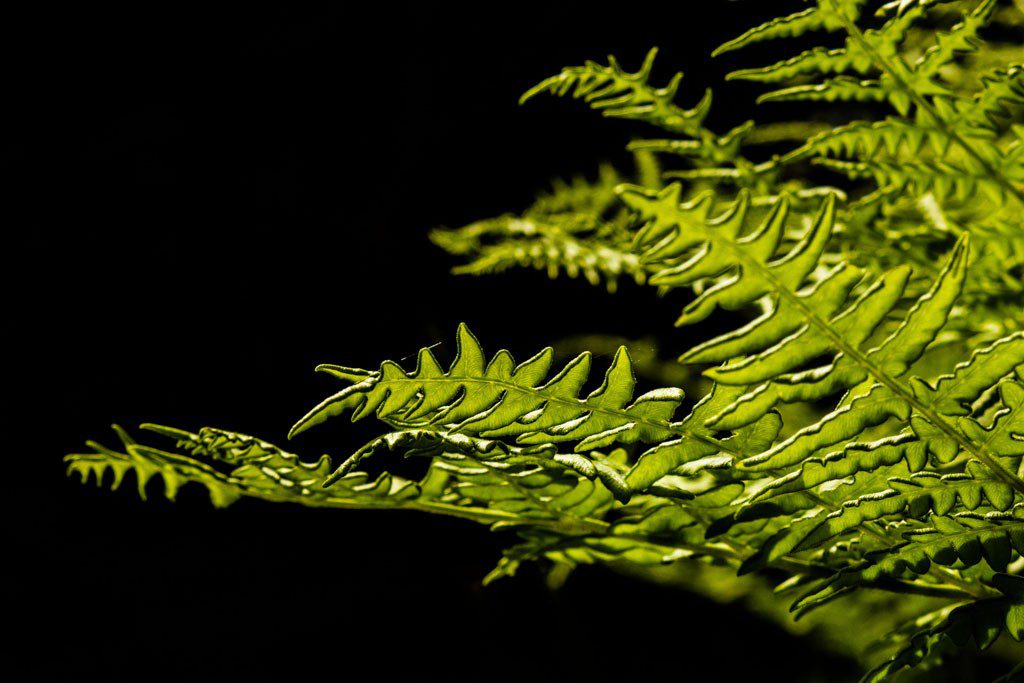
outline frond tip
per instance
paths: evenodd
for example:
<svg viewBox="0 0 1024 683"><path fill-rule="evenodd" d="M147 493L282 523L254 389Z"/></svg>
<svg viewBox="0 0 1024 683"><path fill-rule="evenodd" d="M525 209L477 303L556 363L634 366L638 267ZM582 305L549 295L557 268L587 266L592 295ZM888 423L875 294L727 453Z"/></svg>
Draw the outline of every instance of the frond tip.
<svg viewBox="0 0 1024 683"><path fill-rule="evenodd" d="M134 473L140 498L147 499L147 485L156 478L163 480L165 498L173 501L182 485L191 482L199 483L207 489L212 503L217 507L226 507L239 498L241 493L233 479L208 464L177 453L161 450L140 444L118 425L112 425L121 443L122 450L112 449L94 441L87 442L93 452L72 454L65 456L68 474L78 473L85 484L92 475L98 486L102 484L106 471L112 472L111 489L118 489L127 473Z"/></svg>

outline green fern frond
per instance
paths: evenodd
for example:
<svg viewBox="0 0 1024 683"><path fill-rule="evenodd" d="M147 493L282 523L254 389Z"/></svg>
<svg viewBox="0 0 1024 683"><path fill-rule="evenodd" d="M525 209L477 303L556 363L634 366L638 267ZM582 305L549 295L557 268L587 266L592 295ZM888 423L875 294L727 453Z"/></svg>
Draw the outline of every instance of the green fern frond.
<svg viewBox="0 0 1024 683"><path fill-rule="evenodd" d="M963 14L962 20L947 31L936 31L931 46L920 55L910 59L903 46L909 32L934 2L905 3L878 29L861 30L856 12L848 12L834 0L821 0L819 10L826 5L848 34L843 47L834 49L814 48L771 66L734 72L729 77L781 84L808 77L827 77L816 82L799 83L762 95L761 101L787 100L889 102L903 118L914 112L915 122L908 127L920 126L923 133L916 137L943 138L946 149L951 141L962 156L959 169L942 158L910 166L905 155L893 164L871 158L849 163L828 161L826 165L855 177L875 177L879 188L902 188L914 182L918 194L935 188L943 197L955 191L958 197L968 196L980 188L999 202L1011 197L1024 202L1017 155L980 142L962 125L969 120L981 131L991 126L992 117L974 111L939 80L942 70L965 54L979 49L979 32L994 16L995 0L982 0ZM975 95L979 109L984 112L995 105L987 97L1004 98L1006 90L986 96L984 90Z"/></svg>
<svg viewBox="0 0 1024 683"><path fill-rule="evenodd" d="M140 495L145 496L145 487L156 472L164 477L166 495L173 500L179 487L192 481L208 487L214 504L220 508L244 497L318 507L388 509L407 509L459 517L500 528L524 525L540 527L567 534L602 531L598 518L611 507L615 496L603 482L621 487L621 478L608 459L594 453L589 459L571 454L557 454L550 445L520 448L505 444L429 430L402 430L378 438L349 458L353 464L378 450L402 449L406 455L429 457L431 465L422 480L414 481L386 472L372 479L365 471L336 472L327 455L310 464L264 441L245 435L205 427L195 434L169 427L142 425L146 429L176 440L177 453L138 445L120 429L126 454L96 446L96 454L68 455L69 471L81 473L84 479L95 472L99 483L106 468L115 470L114 489L128 470L136 472ZM687 498L688 492L673 492L676 498Z"/></svg>
<svg viewBox="0 0 1024 683"><path fill-rule="evenodd" d="M905 533L903 543L873 556L869 555L865 566L846 569L815 587L795 602L794 609L804 613L838 597L857 586L867 586L891 578L898 578L907 574L920 575L926 574L934 563L947 567L971 568L984 560L993 571L1005 572L1014 552L1024 553L1024 511L1019 507L1003 512L989 512L985 514L961 513L952 516L934 515L930 517L928 526Z"/></svg>
<svg viewBox="0 0 1024 683"><path fill-rule="evenodd" d="M352 411L353 421L374 413L380 419L405 429L414 427L500 439L512 438L520 444L547 444L576 441L574 450L581 453L616 443L659 442L677 435L680 428L672 424L672 417L684 396L680 389L660 389L633 398L635 380L626 348L618 350L601 386L582 399L578 395L589 374L590 353L581 354L548 380L553 351L549 348L517 366L509 353L502 350L487 362L477 340L464 324L459 329L456 359L447 371L443 370L429 349L421 349L416 370L407 373L394 363L386 361L376 373L321 365L320 370L354 383L323 402L292 427L292 436L343 412ZM341 466L335 475L342 475L359 461L356 455ZM622 482L615 493L628 499L629 489Z"/></svg>
<svg viewBox="0 0 1024 683"><path fill-rule="evenodd" d="M600 164L596 180L591 181L579 175L568 181L556 178L552 183L550 190L540 193L528 211L532 214L548 216L567 214L577 214L602 216L618 208L615 190L625 179L611 164Z"/></svg>
<svg viewBox="0 0 1024 683"><path fill-rule="evenodd" d="M117 489L127 472L135 472L140 497L146 499L146 486L157 474L163 479L165 496L172 501L183 484L194 482L206 487L215 506L224 507L244 496L279 502L294 502L317 506L373 506L385 498L391 503L417 497L421 492L420 485L386 473L371 481L364 472L354 473L329 495L323 491L322 484L332 468L330 458L326 455L312 463L304 462L295 455L254 437L206 427L194 434L182 430L156 425L142 425L146 429L177 441L178 453L140 445L123 430L115 426L124 448L123 453L89 441L95 453L67 455L68 471L80 473L84 481L94 473L98 484L102 482L103 474L108 468L114 472L112 487Z"/></svg>
<svg viewBox="0 0 1024 683"><path fill-rule="evenodd" d="M640 153L665 153L689 158L700 166L730 165L747 186L764 188L763 176L775 167L772 163L753 164L738 154L741 144L754 128L753 122L746 122L719 136L702 125L711 106L711 91L707 90L705 96L693 109L685 110L672 104L683 74L677 74L665 88L655 90L647 83L657 50L652 48L638 73L632 74L624 72L613 57L609 57L609 67L588 61L583 67L567 67L558 75L541 82L522 97L523 102L542 92L583 99L606 116L642 120L685 138L662 140L638 140L629 145L632 151Z"/></svg>
<svg viewBox="0 0 1024 683"><path fill-rule="evenodd" d="M205 463L173 453L152 448L138 444L128 433L115 424L114 430L121 442L123 451L114 450L93 441L86 442L94 452L71 454L65 457L68 474L78 473L83 483L87 483L90 477L94 477L97 485L102 485L105 473L109 470L112 474L111 488L116 490L130 471L135 474L139 496L145 501L147 484L156 477L162 478L165 497L173 501L182 485L189 482L197 482L207 489L212 503L218 507L224 507L232 503L241 495L234 480Z"/></svg>
<svg viewBox="0 0 1024 683"><path fill-rule="evenodd" d="M775 497L841 482L862 472L876 472L879 468L905 463L909 473L920 472L926 465L929 448L939 453L942 460L949 461L948 451L957 451L956 444L926 441L908 430L870 442L849 442L840 449L819 457L814 456L856 436L869 427L878 425L893 417L906 421L909 415L907 404L876 385L865 394L854 397L816 423L760 454L737 464L750 471L766 471L778 468L799 468L768 482L750 498L751 503L771 500ZM974 411L973 406L992 386L1024 365L1024 338L1015 334L976 351L970 359L958 365L952 374L940 376L935 387L917 378L910 379L915 394L921 402L951 420Z"/></svg>
<svg viewBox="0 0 1024 683"><path fill-rule="evenodd" d="M862 86L858 79L877 74L879 56L890 58L895 55L913 23L921 16L922 10L918 9L902 14L887 21L882 27L862 32L860 41L851 36L846 39L843 47L834 49L812 48L794 57L768 66L732 72L727 78L769 83L780 83L808 75L833 75L837 77L812 85L801 85L778 91L762 97L764 101L787 99L797 96L802 99L821 99L831 101L838 99L866 99L856 93L859 89L872 90L871 99L901 98L893 102L903 111L905 96L887 79L882 77L864 81ZM848 23L856 21L855 17L845 13L843 9L830 8L830 15L840 28L845 29ZM820 6L832 6L830 0L824 0Z"/></svg>
<svg viewBox="0 0 1024 683"><path fill-rule="evenodd" d="M519 101L523 103L541 93L549 93L559 97L568 95L576 99L582 99L606 117L641 120L671 132L698 138L702 136L702 124L711 106L711 90L707 91L698 104L693 109L683 109L674 103L683 76L681 72L676 74L665 87L657 88L650 85L649 79L658 48L653 48L648 52L638 72L632 73L625 71L614 57L609 56L607 67L591 60L582 66L564 68L560 73L543 81L526 92Z"/></svg>
<svg viewBox="0 0 1024 683"><path fill-rule="evenodd" d="M941 414L952 417L967 415L973 411L975 402L988 390L995 386L1003 378L1021 369L1024 362L1024 337L1018 333L996 341L989 345L975 350L968 359L956 366L951 373L939 376L933 384L919 379L912 380L912 387L917 397L933 406Z"/></svg>
<svg viewBox="0 0 1024 683"><path fill-rule="evenodd" d="M729 270L733 272L702 292L698 299L687 306L677 324L685 324L703 320L718 306L732 310L752 303L781 285L796 290L816 267L834 222L835 198L827 199L813 226L801 241L785 256L769 263L780 243L789 212L789 202L784 199L779 201L758 229L747 235L741 235L750 207L750 196L744 192L728 212L713 220L708 219L712 204L711 194L702 194L690 202L680 203L681 186L674 184L656 194L635 186L624 186L620 192L623 201L645 225L634 237L634 244L646 263L661 264L672 262L672 267L662 267L650 280L653 285L674 287L686 286ZM730 356L742 352L734 346L727 351L702 349L702 361ZM693 259L680 258L696 248L696 253Z"/></svg>
<svg viewBox="0 0 1024 683"><path fill-rule="evenodd" d="M556 181L551 191L543 194L521 215L506 215L475 222L461 228L432 230L429 237L437 246L467 261L452 269L454 274L478 275L498 273L513 268L525 267L544 271L553 280L563 272L573 279L581 275L593 286L604 282L610 292L615 292L620 278L625 276L642 285L646 280L647 270L629 247L630 233L614 190L623 180L611 166L603 165L595 183L578 177L571 182Z"/></svg>
<svg viewBox="0 0 1024 683"><path fill-rule="evenodd" d="M467 256L472 260L452 269L453 274L477 275L499 273L512 268L523 267L542 270L553 280L563 271L570 279L582 275L593 286L604 281L610 291L615 292L619 278L627 276L640 285L646 281L647 272L636 255L619 245L608 225L592 222L588 216L522 217L507 215L472 224L456 230L433 230L429 236L432 241L450 253Z"/></svg>
<svg viewBox="0 0 1024 683"><path fill-rule="evenodd" d="M818 1L815 6L787 16L775 18L718 47L712 54L715 56L762 41L783 38L795 38L814 31L843 31L843 23L841 17L828 2ZM866 0L841 0L839 9L847 16L857 18Z"/></svg>
<svg viewBox="0 0 1024 683"><path fill-rule="evenodd" d="M624 200L648 225L636 237L646 259L668 261L667 267L651 278L652 283L675 286L691 284L699 278L720 277L684 309L679 325L705 318L716 304L732 309L750 304L766 296L773 297L767 313L739 330L701 344L682 357L688 362L714 362L745 355L743 359L709 371L708 376L721 383L759 387L712 421L721 428L732 428L759 417L778 402L819 398L874 376L877 381L888 381L880 366L904 367L929 344L960 290L967 265L963 244L953 253L948 272L905 326L881 347L866 354L857 350L900 300L910 272L905 268L890 272L865 289L849 306L845 306L859 275L843 267L837 268L811 287L801 289L817 266L835 216L834 200L827 200L813 226L796 246L780 257L775 254L786 217L786 202L780 202L755 232L741 236L748 203L742 199L720 219L707 221L708 199L680 206L677 189L670 188L656 195L633 189L624 190ZM816 371L787 374L830 350L841 352L835 363Z"/></svg>
<svg viewBox="0 0 1024 683"><path fill-rule="evenodd" d="M857 15L829 0L822 0L816 12L827 12L839 28L850 31L843 47L832 49L817 47L809 49L794 57L765 67L735 71L728 78L770 83L782 83L806 76L835 76L818 83L793 86L762 96L763 102L790 99L888 101L902 114L907 114L914 98L948 95L949 91L935 81L940 69L962 54L978 48L978 31L992 18L995 0L984 0L947 32L938 32L931 47L910 64L902 58L901 48L912 26L924 16L929 2L907 5L878 28L861 31L857 26Z"/></svg>
<svg viewBox="0 0 1024 683"><path fill-rule="evenodd" d="M852 303L848 303L852 279L843 287L827 288L836 278L832 276L807 289L799 289L816 266L821 252L821 235L828 235L834 214L829 203L800 243L785 255L772 261L785 218L785 204L780 204L752 234L741 236L746 208L742 200L718 220L708 221L708 199L682 205L678 203L678 187L655 194L626 188L623 199L647 222L636 238L646 256L675 262L651 279L654 284L688 285L701 277L720 277L683 311L682 324L704 318L717 303L733 309L767 296L775 297L767 313L740 330L705 342L683 357L695 363L745 356L705 373L719 383L756 387L710 421L716 428L733 429L760 417L777 404L818 399L868 380L880 384L897 399L919 410L929 410L904 386L895 382L935 339L963 287L968 264L966 243L962 238L931 290L922 295L903 321L878 347L860 349L902 297L909 273L906 268L893 270L866 287ZM833 362L817 369L796 371L804 364L829 351L838 353ZM943 429L954 431L944 420Z"/></svg>
<svg viewBox="0 0 1024 683"><path fill-rule="evenodd" d="M702 136L702 140L690 139L647 139L635 140L628 145L627 149L636 152L654 152L704 160L713 163L727 163L736 159L739 155L740 148L754 129L754 121L748 121L735 127L721 136Z"/></svg>
<svg viewBox="0 0 1024 683"><path fill-rule="evenodd" d="M950 91L938 81L942 69L964 55L978 50L980 46L979 31L991 21L996 7L996 0L983 0L969 13L965 14L961 20L947 31L940 31L935 34L935 43L910 66L909 73L906 77L909 88L921 95L950 95Z"/></svg>
<svg viewBox="0 0 1024 683"><path fill-rule="evenodd" d="M972 511L985 502L995 510L1005 511L1014 503L1013 489L977 464L973 474L957 474L941 476L930 472L921 472L906 478L889 479L887 488L845 502L840 509L830 513L806 517L797 521L774 537L747 561L742 571L751 571L762 567L779 557L821 546L835 537L862 525L894 514L912 518L923 518L931 514L942 516L959 507Z"/></svg>
<svg viewBox="0 0 1024 683"><path fill-rule="evenodd" d="M780 423L775 415L768 415L722 440L705 424L710 416L734 401L742 390L737 387L716 389L679 423L672 419L683 398L683 391L674 388L656 389L633 399L635 382L628 351L620 347L601 385L583 399L578 395L589 374L590 353L580 354L549 380L552 352L550 348L517 366L507 351L501 351L487 362L477 341L465 325L459 327L457 356L448 371L442 369L429 349L421 349L416 370L407 372L388 360L376 372L324 365L318 368L352 384L323 402L295 424L293 436L330 418L351 411L354 421L373 414L395 429L395 434L373 442L346 460L326 482L350 472L364 456L412 432L424 439L429 432L439 433L433 440L449 450L465 450L457 444L489 443L484 450L535 456L552 451L552 444L574 443L572 461L555 459L592 478L595 474L584 461L589 453L612 444L654 443L658 444L639 456L639 464L623 476L595 462L596 475L622 500L627 500L635 491L666 490L656 480L680 466L689 465L691 475L707 467L721 467L765 449L776 437ZM538 448L524 451L518 447L493 443L505 441Z"/></svg>
<svg viewBox="0 0 1024 683"><path fill-rule="evenodd" d="M975 131L983 131L993 136L1001 130L1007 120L1012 119L1014 111L1018 111L1024 104L1024 65L1011 65L1005 68L997 69L981 77L981 88L969 102L958 99L939 98L934 102L939 115L950 120L953 126L966 126Z"/></svg>
<svg viewBox="0 0 1024 683"><path fill-rule="evenodd" d="M877 187L901 192L909 191L918 196L933 192L940 201L955 200L964 203L980 193L998 205L1003 204L1011 196L1004 184L991 175L992 168L1015 184L1024 181L1024 171L1019 144L1012 144L1003 148L988 139L992 129L978 129L978 134L962 125L957 139L969 139L972 147L985 163L980 163L975 156L964 154L955 139L943 129L895 118L871 123L857 122L822 133L810 139L802 146L783 157L785 163L812 157L816 163L844 174L853 179L871 178Z"/></svg>
<svg viewBox="0 0 1024 683"><path fill-rule="evenodd" d="M898 381L938 335L963 287L967 271L967 251L962 239L931 289L920 297L901 321L877 346L859 350L901 298L908 271L894 271L870 286L847 308L848 287L823 316L801 300L797 292L816 265L820 252L788 274L786 268L805 252L799 246L772 261L784 218L774 211L756 230L743 237L745 207L740 203L718 220L708 220L708 200L680 205L677 187L654 194L628 188L626 201L646 223L636 240L646 254L667 259L672 284L688 285L702 277L719 277L721 283L708 286L694 304L734 288L741 296L722 299L735 308L773 294L768 313L747 326L741 334L724 337L730 351L713 360L746 356L706 372L714 381L748 388L704 424L732 430L762 416L777 403L812 400L868 382L845 397L837 410L758 454L734 464L740 470L761 471L800 466L800 472L767 484L765 491L782 489L767 508L762 502L755 513L738 509L733 518L740 523L777 515L799 515L742 565L749 571L790 554L815 547L852 528L891 515L921 516L936 507L942 515L958 504L972 510L985 498L997 509L1006 509L1024 486L1015 463L1008 469L994 460L992 453L1017 454L1013 444L988 445L996 435L1016 433L1005 418L990 432L980 433L973 422L954 424ZM966 448L977 461L967 483L952 474L944 478L926 471L908 478L888 478L882 489L872 488L859 498L840 498L841 507L798 518L818 505L791 496L835 480L867 472L876 482L879 469L907 465L912 472L923 469L925 449L942 453ZM805 461L817 452L850 442L866 430L895 418L906 426L913 412L917 444L909 431L901 441L884 442L886 448L856 447L809 470ZM792 320L777 328L769 326L782 301L804 304L788 312ZM792 372L829 350L839 353L833 362L819 369ZM979 358L1010 361L995 372L1006 372L1023 359L989 351ZM810 244L831 220L819 220L800 244ZM922 493L899 488L932 483L933 476L938 484ZM964 392L969 391L970 364L961 368ZM886 279L895 277L892 295L884 296ZM1004 399L1010 411L1016 406L1015 391ZM724 340L719 338L700 348L700 354ZM736 346L736 339L757 340L756 344ZM1003 351L1013 347L1015 338L999 345ZM988 473L982 484L979 478L981 469Z"/></svg>
<svg viewBox="0 0 1024 683"><path fill-rule="evenodd" d="M1021 577L1002 574L992 578L995 584L1002 593L1002 597L968 603L956 607L938 624L914 636L909 645L890 660L866 674L862 681L866 683L878 683L903 670L913 668L956 649L962 649L972 644L980 650L989 648L1005 630L1016 641L1024 640L1024 581Z"/></svg>

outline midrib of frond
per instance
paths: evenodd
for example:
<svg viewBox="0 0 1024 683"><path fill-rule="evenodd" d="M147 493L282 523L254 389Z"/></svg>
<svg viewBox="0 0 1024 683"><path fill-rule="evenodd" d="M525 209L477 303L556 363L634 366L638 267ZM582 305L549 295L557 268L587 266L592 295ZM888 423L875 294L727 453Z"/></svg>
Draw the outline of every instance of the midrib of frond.
<svg viewBox="0 0 1024 683"><path fill-rule="evenodd" d="M1024 205L1024 192L1011 182L1001 170L993 166L972 145L941 117L928 100L907 82L898 71L877 51L854 21L843 11L836 0L827 0L829 4L847 32L871 58L879 69L891 78L893 82L905 92L920 110L925 112L938 128L954 141L997 181L1003 189L1016 199L1020 204ZM1020 491L1024 492L1024 482L1018 482L1022 485Z"/></svg>

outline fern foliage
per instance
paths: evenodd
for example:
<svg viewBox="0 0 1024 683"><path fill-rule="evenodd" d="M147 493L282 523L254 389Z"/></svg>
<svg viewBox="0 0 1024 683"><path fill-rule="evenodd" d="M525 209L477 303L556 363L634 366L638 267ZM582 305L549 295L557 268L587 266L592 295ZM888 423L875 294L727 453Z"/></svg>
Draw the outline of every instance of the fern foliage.
<svg viewBox="0 0 1024 683"><path fill-rule="evenodd" d="M548 93L558 96L568 96L583 100L591 107L608 117L641 120L673 133L699 137L703 130L701 125L709 110L711 102L711 91L706 91L702 99L691 109L683 109L674 102L684 75L678 71L665 86L658 88L651 85L649 81L657 50L653 48L647 55L638 71L634 73L626 72L611 55L606 66L589 60L584 66L565 68L562 72L543 81L526 92L520 100L524 102L541 93Z"/></svg>
<svg viewBox="0 0 1024 683"><path fill-rule="evenodd" d="M613 293L622 277L640 284L646 283L647 269L630 247L631 235L628 229L628 217L616 200L615 189L624 179L611 166L602 166L597 181L591 182L579 177L570 182L557 181L551 191L540 195L532 206L520 215L509 214L479 221L456 229L435 229L429 237L437 246L467 262L452 269L453 273L463 275L495 274L515 267L528 267L543 271L553 279L563 273L574 278L582 275L592 285L604 284ZM644 159L640 157L638 166L642 167Z"/></svg>
<svg viewBox="0 0 1024 683"><path fill-rule="evenodd" d="M145 446L117 427L117 449L90 442L90 452L66 456L69 472L116 487L133 475L143 498L158 478L168 499L190 481L204 486L217 507L247 497L319 507L403 509L453 516L510 531L516 537L486 581L509 577L531 561L550 569L549 583L559 585L579 565L598 564L719 597L740 595L751 608L862 662L867 682L936 674L956 652L985 650L1006 661L1006 681L1019 677L1024 635L1024 234L1024 15L1020 3L995 0L819 0L786 8L717 49L722 59L741 59L745 49L799 39L808 48L765 65L734 70L728 79L762 83L765 121L712 130L710 90L688 107L679 103L682 74L659 81L652 49L635 72L613 59L566 68L525 93L523 102L543 94L575 99L607 117L639 123L631 172L602 167L596 178L559 182L524 211L430 233L432 241L460 261L455 273L478 276L522 266L614 288L626 279L679 303L678 367L615 348L599 374L588 351L561 361L550 347L519 363L506 350L489 355L465 324L457 328L457 351L447 363L423 347L413 367L386 360L373 370L326 364L317 369L343 385L295 423L290 438L339 417L376 423L379 434L341 459L307 460L253 437L207 428L195 432L144 424L165 443ZM805 102L805 120L770 120L772 102ZM421 463L421 476L400 476L402 457ZM509 298L509 321L520 324L523 302ZM849 631L854 619L872 636L859 639ZM607 343L586 337L597 352Z"/></svg>
<svg viewBox="0 0 1024 683"><path fill-rule="evenodd" d="M801 35L819 27L845 34L841 48L815 47L771 65L733 72L729 77L785 86L763 95L761 101L803 100L884 102L897 112L881 120L859 121L814 135L807 143L782 158L783 164L809 158L854 180L870 179L882 195L910 191L915 197L932 192L942 201L958 209L979 194L999 208L1009 202L1018 210L1023 200L1019 133L1012 124L1019 113L1019 72L1024 56L1020 43L1020 19L1010 29L1018 43L1004 52L1009 59L975 78L976 86L963 76L976 52L984 51L983 34L996 15L996 0L942 3L930 2L899 3L881 8L882 24L868 29L864 10L867 4L822 0L807 14L818 20L792 23L793 17L775 20L753 31L750 36L785 37ZM742 38L724 46L731 49L751 42ZM780 33L778 26L795 25L800 29Z"/></svg>

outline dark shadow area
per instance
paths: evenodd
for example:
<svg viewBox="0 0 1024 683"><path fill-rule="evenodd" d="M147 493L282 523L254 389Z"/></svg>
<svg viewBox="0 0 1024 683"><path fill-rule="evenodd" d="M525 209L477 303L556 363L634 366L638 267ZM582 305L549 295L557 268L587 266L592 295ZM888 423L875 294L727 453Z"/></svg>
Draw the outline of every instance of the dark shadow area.
<svg viewBox="0 0 1024 683"><path fill-rule="evenodd" d="M518 94L563 66L614 53L634 69L651 45L661 46L656 81L687 71L680 101L691 105L736 62L710 62L711 48L767 15L760 2L704 2L698 19L689 3L607 11L586 3L523 3L456 9L454 5L377 3L368 9L315 12L164 9L41 11L7 23L9 122L5 146L14 210L3 258L9 342L6 401L10 547L3 596L15 616L19 680L149 680L387 678L425 674L457 680L603 680L683 678L698 680L845 680L849 663L788 640L782 631L742 610L588 568L552 594L535 571L485 589L479 583L511 539L462 522L414 515L310 510L245 502L215 511L198 491L186 490L174 506L153 489L144 505L129 482L114 495L64 478L60 457L90 438L108 439L110 422L224 427L283 442L289 425L334 386L310 372L318 361L369 367L440 341L439 356L451 359L456 323L466 320L492 352L500 343L522 358L569 334L604 333L634 337L671 328L679 303L624 283L617 293L528 271L477 280L448 276L452 261L427 242L427 230L522 208L552 177L595 173L600 161L628 162L623 146L637 128L602 119L578 103L540 99L520 109ZM368 434L339 422L294 442L299 453L345 455ZM752 101L750 89L731 86L716 90L715 125L725 131Z"/></svg>

